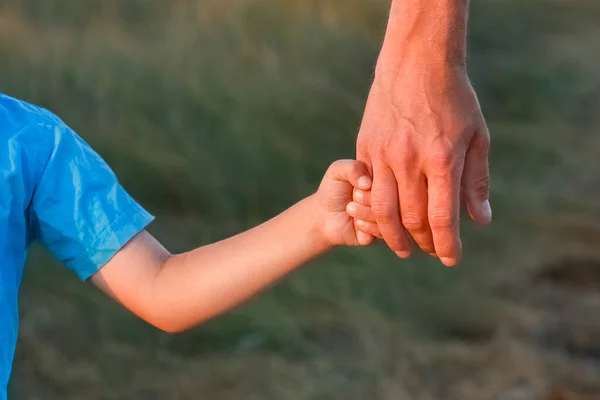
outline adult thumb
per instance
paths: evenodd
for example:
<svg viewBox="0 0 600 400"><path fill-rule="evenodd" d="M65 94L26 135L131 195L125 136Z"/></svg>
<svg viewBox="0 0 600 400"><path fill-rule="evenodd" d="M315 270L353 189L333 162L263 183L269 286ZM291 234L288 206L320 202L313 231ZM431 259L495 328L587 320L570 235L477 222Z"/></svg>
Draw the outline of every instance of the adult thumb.
<svg viewBox="0 0 600 400"><path fill-rule="evenodd" d="M463 194L470 217L476 222L482 224L487 224L491 222L492 218L492 211L489 199L490 185L489 162L490 137L484 122L483 128L474 135L466 154L465 163L462 180Z"/></svg>

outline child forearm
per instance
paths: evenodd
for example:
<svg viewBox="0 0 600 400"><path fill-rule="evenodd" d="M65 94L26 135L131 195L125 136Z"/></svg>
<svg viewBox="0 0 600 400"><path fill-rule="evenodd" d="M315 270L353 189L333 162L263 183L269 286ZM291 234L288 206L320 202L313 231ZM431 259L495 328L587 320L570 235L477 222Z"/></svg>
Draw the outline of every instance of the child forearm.
<svg viewBox="0 0 600 400"><path fill-rule="evenodd" d="M259 226L230 238L183 254L171 256L156 275L152 288L152 306L161 328L168 331L179 331L189 328L224 312L240 304L312 258L327 250L330 246L320 233L318 226L318 217L312 204L314 198L310 197L301 201L281 214Z"/></svg>
<svg viewBox="0 0 600 400"><path fill-rule="evenodd" d="M329 167L316 193L298 203L269 221L250 230L225 240L179 255L172 255L146 230L137 234L90 278L94 284L139 317L165 331L176 332L192 327L225 312L247 300L306 262L334 246L343 245L368 245L379 232L375 230L360 236L354 227L354 217L373 223L374 219L368 205L358 212L358 203L351 207L353 189L370 190L371 180L365 165L354 160L338 160ZM347 210L356 208L354 216Z"/></svg>

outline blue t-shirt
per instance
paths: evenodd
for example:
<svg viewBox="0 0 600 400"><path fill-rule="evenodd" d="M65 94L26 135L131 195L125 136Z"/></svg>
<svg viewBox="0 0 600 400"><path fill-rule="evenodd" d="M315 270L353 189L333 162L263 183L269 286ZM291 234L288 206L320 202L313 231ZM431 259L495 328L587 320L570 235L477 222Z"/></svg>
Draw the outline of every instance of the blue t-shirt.
<svg viewBox="0 0 600 400"><path fill-rule="evenodd" d="M104 265L132 238L149 224L153 219L121 186L112 171L95 152L60 119L48 111L19 100L0 94L0 400L6 400L6 392L13 361L18 327L18 294L28 247L32 242L37 241L83 280L88 279Z"/></svg>

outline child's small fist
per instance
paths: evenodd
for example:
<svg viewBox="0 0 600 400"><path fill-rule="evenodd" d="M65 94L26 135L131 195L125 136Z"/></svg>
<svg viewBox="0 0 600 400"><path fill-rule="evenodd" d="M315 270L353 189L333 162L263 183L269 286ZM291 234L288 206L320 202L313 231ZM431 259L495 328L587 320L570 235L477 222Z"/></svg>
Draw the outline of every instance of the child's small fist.
<svg viewBox="0 0 600 400"><path fill-rule="evenodd" d="M333 163L327 171L315 196L317 203L322 232L331 245L339 245L362 246L370 244L373 240L373 236L381 236L376 226L369 202L365 205L366 199L370 194L372 180L366 167L363 163L353 160L340 160Z"/></svg>
<svg viewBox="0 0 600 400"><path fill-rule="evenodd" d="M371 201L370 203L371 194L371 190L363 190L355 188L353 192L353 201L347 205L346 209L349 215L354 218L355 228L360 236L370 236L382 239L382 236L379 229L374 215L371 208Z"/></svg>

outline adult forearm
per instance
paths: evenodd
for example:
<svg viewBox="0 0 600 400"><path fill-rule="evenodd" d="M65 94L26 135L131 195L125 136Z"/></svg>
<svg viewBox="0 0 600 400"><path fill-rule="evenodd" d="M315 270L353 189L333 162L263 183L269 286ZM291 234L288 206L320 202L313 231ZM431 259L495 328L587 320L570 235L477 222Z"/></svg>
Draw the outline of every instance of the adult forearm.
<svg viewBox="0 0 600 400"><path fill-rule="evenodd" d="M412 62L424 67L441 65L462 67L466 65L466 41L469 0L393 0L390 13L388 26L377 68L379 73L393 72L402 63Z"/></svg>
<svg viewBox="0 0 600 400"><path fill-rule="evenodd" d="M301 265L328 249L329 245L323 240L318 230L314 210L311 204L312 197L302 201L273 219L259 226L231 238L170 258L159 272L153 284L152 301L156 325L168 331L179 331L191 327L220 314L242 303Z"/></svg>

